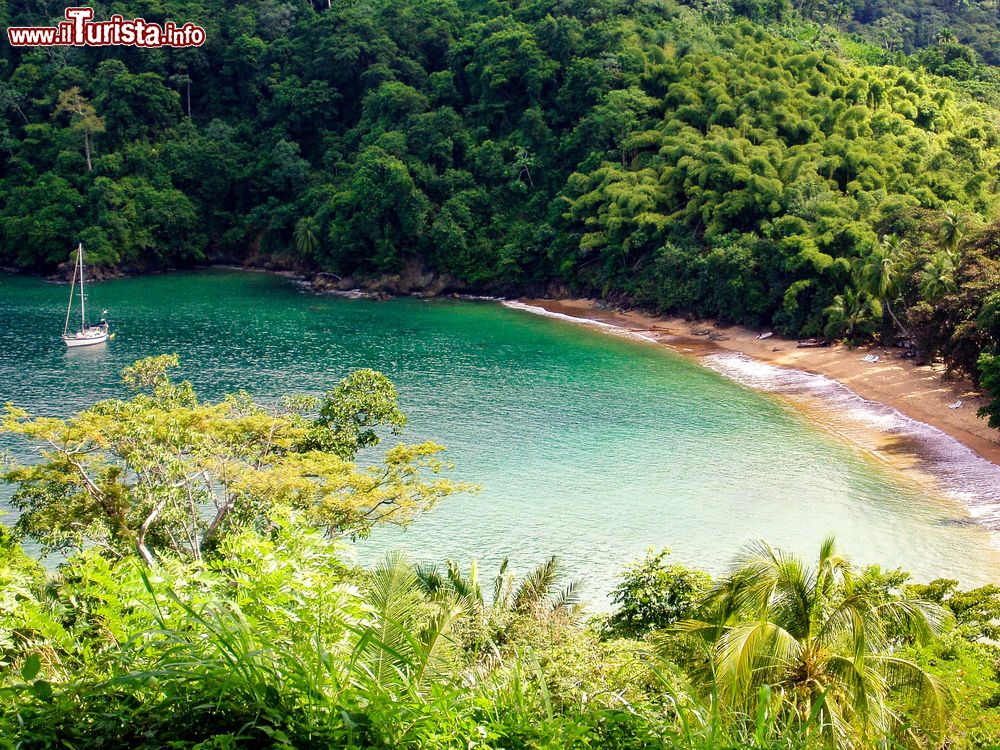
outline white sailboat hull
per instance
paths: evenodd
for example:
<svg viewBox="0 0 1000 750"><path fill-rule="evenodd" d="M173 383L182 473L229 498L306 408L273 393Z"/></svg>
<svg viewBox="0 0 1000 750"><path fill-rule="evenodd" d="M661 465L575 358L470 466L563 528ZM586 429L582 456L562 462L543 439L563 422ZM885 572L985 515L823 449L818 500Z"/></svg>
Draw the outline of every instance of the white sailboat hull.
<svg viewBox="0 0 1000 750"><path fill-rule="evenodd" d="M78 332L73 335L65 335L62 337L67 347L72 348L100 344L106 342L109 336L108 331L104 329L91 330Z"/></svg>

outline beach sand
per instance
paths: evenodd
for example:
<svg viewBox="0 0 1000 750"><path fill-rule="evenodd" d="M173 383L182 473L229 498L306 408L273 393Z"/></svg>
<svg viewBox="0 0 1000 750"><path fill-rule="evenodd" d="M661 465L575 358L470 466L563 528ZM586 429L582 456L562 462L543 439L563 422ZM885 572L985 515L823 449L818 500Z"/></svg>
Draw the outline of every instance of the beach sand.
<svg viewBox="0 0 1000 750"><path fill-rule="evenodd" d="M523 304L541 308L549 312L611 325L661 343L682 354L694 358L721 351L737 352L769 364L826 376L839 382L862 397L888 406L908 417L941 430L993 463L1000 465L1000 431L991 428L975 412L987 401L967 380L944 380L944 367L939 365L918 366L899 356L901 351L875 346L850 348L841 344L825 348L796 348L796 341L773 336L762 341L756 337L762 332L738 326L723 326L708 322L659 317L632 311L625 312L603 309L592 299L521 299ZM879 354L880 361L872 365L861 360L867 354ZM960 408L950 410L949 405L959 400L964 402Z"/></svg>

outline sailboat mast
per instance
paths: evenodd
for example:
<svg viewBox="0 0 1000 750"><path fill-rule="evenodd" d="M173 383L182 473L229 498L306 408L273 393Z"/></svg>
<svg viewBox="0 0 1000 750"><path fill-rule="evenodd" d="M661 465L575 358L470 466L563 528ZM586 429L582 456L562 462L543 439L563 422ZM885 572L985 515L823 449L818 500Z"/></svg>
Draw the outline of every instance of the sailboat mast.
<svg viewBox="0 0 1000 750"><path fill-rule="evenodd" d="M73 296L75 288L78 270L78 264L75 262L74 267L73 276L71 282L69 300L64 327L64 336L68 335L68 326L71 313Z"/></svg>
<svg viewBox="0 0 1000 750"><path fill-rule="evenodd" d="M85 302L84 283L84 272L83 257L82 242L78 246L78 256L80 280L81 314L81 331L86 330Z"/></svg>

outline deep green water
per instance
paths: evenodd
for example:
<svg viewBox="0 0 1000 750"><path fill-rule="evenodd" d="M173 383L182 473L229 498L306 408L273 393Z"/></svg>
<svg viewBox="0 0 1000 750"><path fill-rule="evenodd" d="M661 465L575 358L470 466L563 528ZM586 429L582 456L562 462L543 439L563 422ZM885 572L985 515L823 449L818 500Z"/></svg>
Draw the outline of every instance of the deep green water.
<svg viewBox="0 0 1000 750"><path fill-rule="evenodd" d="M484 488L478 496L451 498L406 531L384 530L356 548L364 561L386 548L404 547L420 560L478 559L485 576L504 555L522 570L554 552L586 583L588 595L599 600L612 585L616 571L651 545L672 547L679 560L719 572L742 544L759 537L810 554L830 532L860 561L904 566L923 578L945 574L971 583L999 579L1000 563L989 532L971 523L963 507L813 426L782 399L752 390L659 348L486 302L398 300L383 302L311 296L289 280L267 275L216 270L95 283L89 305L108 308L117 340L88 350L66 351L59 339L66 288L30 278L0 275L0 316L6 328L0 365L0 398L43 414L65 415L100 398L122 394L117 372L136 358L167 352L179 353L184 373L207 398L242 387L265 401L287 392L321 393L355 367L374 367L393 378L410 421L406 439L432 439L447 445L457 478L476 482Z"/></svg>

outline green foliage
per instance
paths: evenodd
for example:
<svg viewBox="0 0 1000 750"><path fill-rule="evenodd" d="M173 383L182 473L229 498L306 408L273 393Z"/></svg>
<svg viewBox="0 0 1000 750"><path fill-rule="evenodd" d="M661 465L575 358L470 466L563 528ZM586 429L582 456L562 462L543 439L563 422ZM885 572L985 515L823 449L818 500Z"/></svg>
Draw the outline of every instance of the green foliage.
<svg viewBox="0 0 1000 750"><path fill-rule="evenodd" d="M937 678L895 652L899 644L911 640L922 645L931 642L947 617L940 605L915 599L899 588L906 577L872 568L857 572L829 538L822 544L815 566L806 565L801 559L762 544L749 547L734 572L717 583L697 618L676 625L679 632L701 634L712 647L711 675L719 700L739 717L772 711L817 720L826 746L861 747L872 734L892 738L936 737L946 722L947 690ZM893 702L894 695L902 699L912 713L902 722Z"/></svg>
<svg viewBox="0 0 1000 750"><path fill-rule="evenodd" d="M375 523L404 524L448 494L468 487L435 477L446 467L436 456L444 449L432 443L400 444L384 452L380 465L361 469L351 463L360 449L378 445L377 427L387 424L398 430L405 424L392 384L382 375L366 369L353 373L327 394L315 419L306 412L315 400L288 397L277 409L259 406L245 393L230 394L217 403L200 403L189 382L173 383L166 371L178 364L175 354L144 359L125 369L122 378L131 388L146 389L129 400L105 400L68 419L36 418L8 403L1 425L4 431L43 446L40 462L11 466L2 477L17 486L12 501L21 511L16 528L51 549L73 549L98 544L118 554L138 553L149 565L164 551L198 560L226 533L244 527L262 528L281 514L295 508L332 534L366 535Z"/></svg>
<svg viewBox="0 0 1000 750"><path fill-rule="evenodd" d="M988 296L998 293L996 228L1000 87L995 58L996 6L986 3L802 0L714 0L571 3L378 0L370 3L212 2L190 6L168 2L158 7L166 17L192 17L209 30L205 47L160 56L115 48L66 48L56 53L5 47L0 68L0 263L47 271L63 262L78 239L96 266L152 269L216 260L285 265L393 287L397 273L433 280L432 288L535 294L549 288L804 335L915 340L924 359L942 356L951 369L979 378L979 354L998 351L1000 332L975 323ZM45 20L25 5L10 6L10 23L29 24Z"/></svg>
<svg viewBox="0 0 1000 750"><path fill-rule="evenodd" d="M382 426L390 426L394 434L398 434L406 424L406 418L398 408L396 387L385 376L372 370L362 369L352 373L326 395L320 406L319 415L315 424L330 431L328 435L324 434L320 442L344 459L352 459L359 450L376 446L380 439L374 428Z"/></svg>
<svg viewBox="0 0 1000 750"><path fill-rule="evenodd" d="M989 585L966 591L959 590L957 581L946 579L938 579L927 584L916 584L909 587L911 594L916 598L937 603L947 608L952 614L964 637L969 640L986 640L997 641L1000 637L1000 586Z"/></svg>
<svg viewBox="0 0 1000 750"><path fill-rule="evenodd" d="M657 552L651 549L643 560L631 563L620 575L620 581L612 593L612 601L616 608L607 622L611 632L629 637L643 636L651 630L665 628L690 617L710 587L712 579L704 572L691 569L679 564L665 562L671 551L667 547Z"/></svg>
<svg viewBox="0 0 1000 750"><path fill-rule="evenodd" d="M279 747L435 748L476 747L716 748L720 747L817 748L847 745L873 749L901 736L888 733L874 722L888 700L896 717L908 717L913 738L928 725L913 691L875 692L870 682L888 660L905 676L913 659L968 702L953 715L948 737L966 748L995 737L998 715L991 703L996 684L994 647L970 642L957 629L941 640L907 640L908 629L933 611L901 593L907 575L871 569L851 576L844 560L826 554L812 576L792 558L772 551L749 576L751 562L716 587L715 632L731 644L734 633L761 625L755 592L772 591L764 621L781 621L817 661L799 689L794 665L765 661L751 674L753 711L733 711L732 675L721 662L708 672L702 653L671 663L653 653L681 635L670 629L658 631L655 642L603 638L565 605L556 562L549 561L517 579L504 568L484 593L474 566L466 576L452 563L443 570L415 567L397 553L362 571L343 564L343 547L312 527L308 518L292 511L263 529L242 528L227 535L199 561L163 553L150 568L134 557L112 558L97 547L78 553L54 572L46 574L5 537L0 567L6 597L0 599L0 733L20 747L95 746L112 748ZM981 623L993 591L963 599L949 580L920 589ZM862 685L868 692L871 732L863 738L842 729L861 715L835 712ZM864 633L865 681L854 683L840 660L861 658L846 635ZM717 659L754 659L775 640L744 641L741 651L717 650ZM818 689L825 697L804 715L786 709ZM503 626L484 642L469 637L484 619ZM880 658L878 648L890 632L898 652ZM835 693L840 680L848 680L852 691ZM663 553L647 560L662 571Z"/></svg>
<svg viewBox="0 0 1000 750"><path fill-rule="evenodd" d="M980 376L980 382L985 391L990 395L991 401L979 409L979 416L988 418L989 426L1000 429L1000 356L983 351L978 360Z"/></svg>

